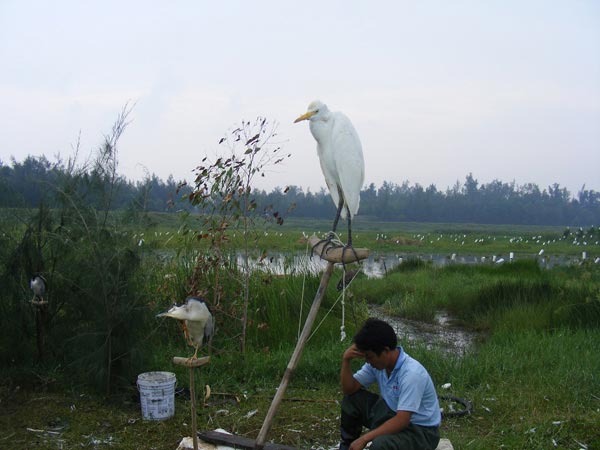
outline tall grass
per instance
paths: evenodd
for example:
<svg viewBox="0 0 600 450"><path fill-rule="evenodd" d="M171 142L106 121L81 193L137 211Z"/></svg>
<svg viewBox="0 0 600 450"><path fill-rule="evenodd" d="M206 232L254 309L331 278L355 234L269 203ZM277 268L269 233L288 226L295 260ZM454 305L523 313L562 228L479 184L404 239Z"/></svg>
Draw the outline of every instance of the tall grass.
<svg viewBox="0 0 600 450"><path fill-rule="evenodd" d="M501 265L455 265L440 267L410 265L408 270L395 270L382 280L358 279L354 294L368 303L383 304L389 313L417 320L433 320L437 310L446 310L468 327L483 330L513 331L520 330L547 330L563 326L577 327L582 326L596 327L600 325L599 314L599 268L595 265L582 266L578 269L571 268L541 269L534 260L530 260Z"/></svg>

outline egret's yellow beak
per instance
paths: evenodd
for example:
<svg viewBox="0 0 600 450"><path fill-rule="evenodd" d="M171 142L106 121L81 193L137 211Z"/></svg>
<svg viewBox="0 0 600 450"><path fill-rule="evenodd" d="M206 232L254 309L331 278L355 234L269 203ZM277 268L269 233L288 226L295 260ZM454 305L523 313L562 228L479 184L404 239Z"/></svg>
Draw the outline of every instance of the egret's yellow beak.
<svg viewBox="0 0 600 450"><path fill-rule="evenodd" d="M296 119L295 119L294 123L298 123L297 122L310 119L315 113L316 115L316 111L309 111L307 112Z"/></svg>

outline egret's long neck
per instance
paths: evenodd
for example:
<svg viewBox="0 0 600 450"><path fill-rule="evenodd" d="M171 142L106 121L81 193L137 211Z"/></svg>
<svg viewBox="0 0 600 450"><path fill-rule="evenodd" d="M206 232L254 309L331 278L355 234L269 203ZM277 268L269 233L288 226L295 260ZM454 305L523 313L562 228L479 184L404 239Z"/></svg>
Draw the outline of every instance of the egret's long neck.
<svg viewBox="0 0 600 450"><path fill-rule="evenodd" d="M329 115L320 120L311 120L309 125L311 133L318 144L323 145L330 140L331 127L329 123L330 118Z"/></svg>

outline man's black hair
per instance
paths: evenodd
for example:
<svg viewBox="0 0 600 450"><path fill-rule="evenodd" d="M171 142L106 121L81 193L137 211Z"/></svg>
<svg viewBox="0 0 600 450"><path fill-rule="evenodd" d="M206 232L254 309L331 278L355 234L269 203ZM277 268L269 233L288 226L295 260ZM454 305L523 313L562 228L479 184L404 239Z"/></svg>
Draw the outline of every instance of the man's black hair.
<svg viewBox="0 0 600 450"><path fill-rule="evenodd" d="M397 338L393 328L386 322L382 320L374 318L368 318L361 329L356 334L353 340L359 350L363 352L372 351L379 356L386 347L391 350L395 349L397 346Z"/></svg>

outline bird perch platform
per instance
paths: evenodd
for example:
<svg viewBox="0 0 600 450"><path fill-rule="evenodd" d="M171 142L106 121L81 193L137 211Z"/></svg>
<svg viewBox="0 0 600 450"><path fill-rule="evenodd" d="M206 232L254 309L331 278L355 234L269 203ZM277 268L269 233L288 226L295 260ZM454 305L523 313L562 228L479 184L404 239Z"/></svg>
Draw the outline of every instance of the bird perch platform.
<svg viewBox="0 0 600 450"><path fill-rule="evenodd" d="M187 367L192 368L200 367L209 363L211 361L209 356L198 358L177 357L177 356L172 359L173 364Z"/></svg>
<svg viewBox="0 0 600 450"><path fill-rule="evenodd" d="M344 251L343 247L327 245L327 242L320 239L315 235L313 235L309 238L309 242L313 249L313 253L319 255L323 259L332 263L342 263L347 264L365 259L369 257L369 250L365 248L355 248L353 249L349 248Z"/></svg>
<svg viewBox="0 0 600 450"><path fill-rule="evenodd" d="M31 304L39 307L44 306L48 304L48 302L42 299L43 300L31 300Z"/></svg>

